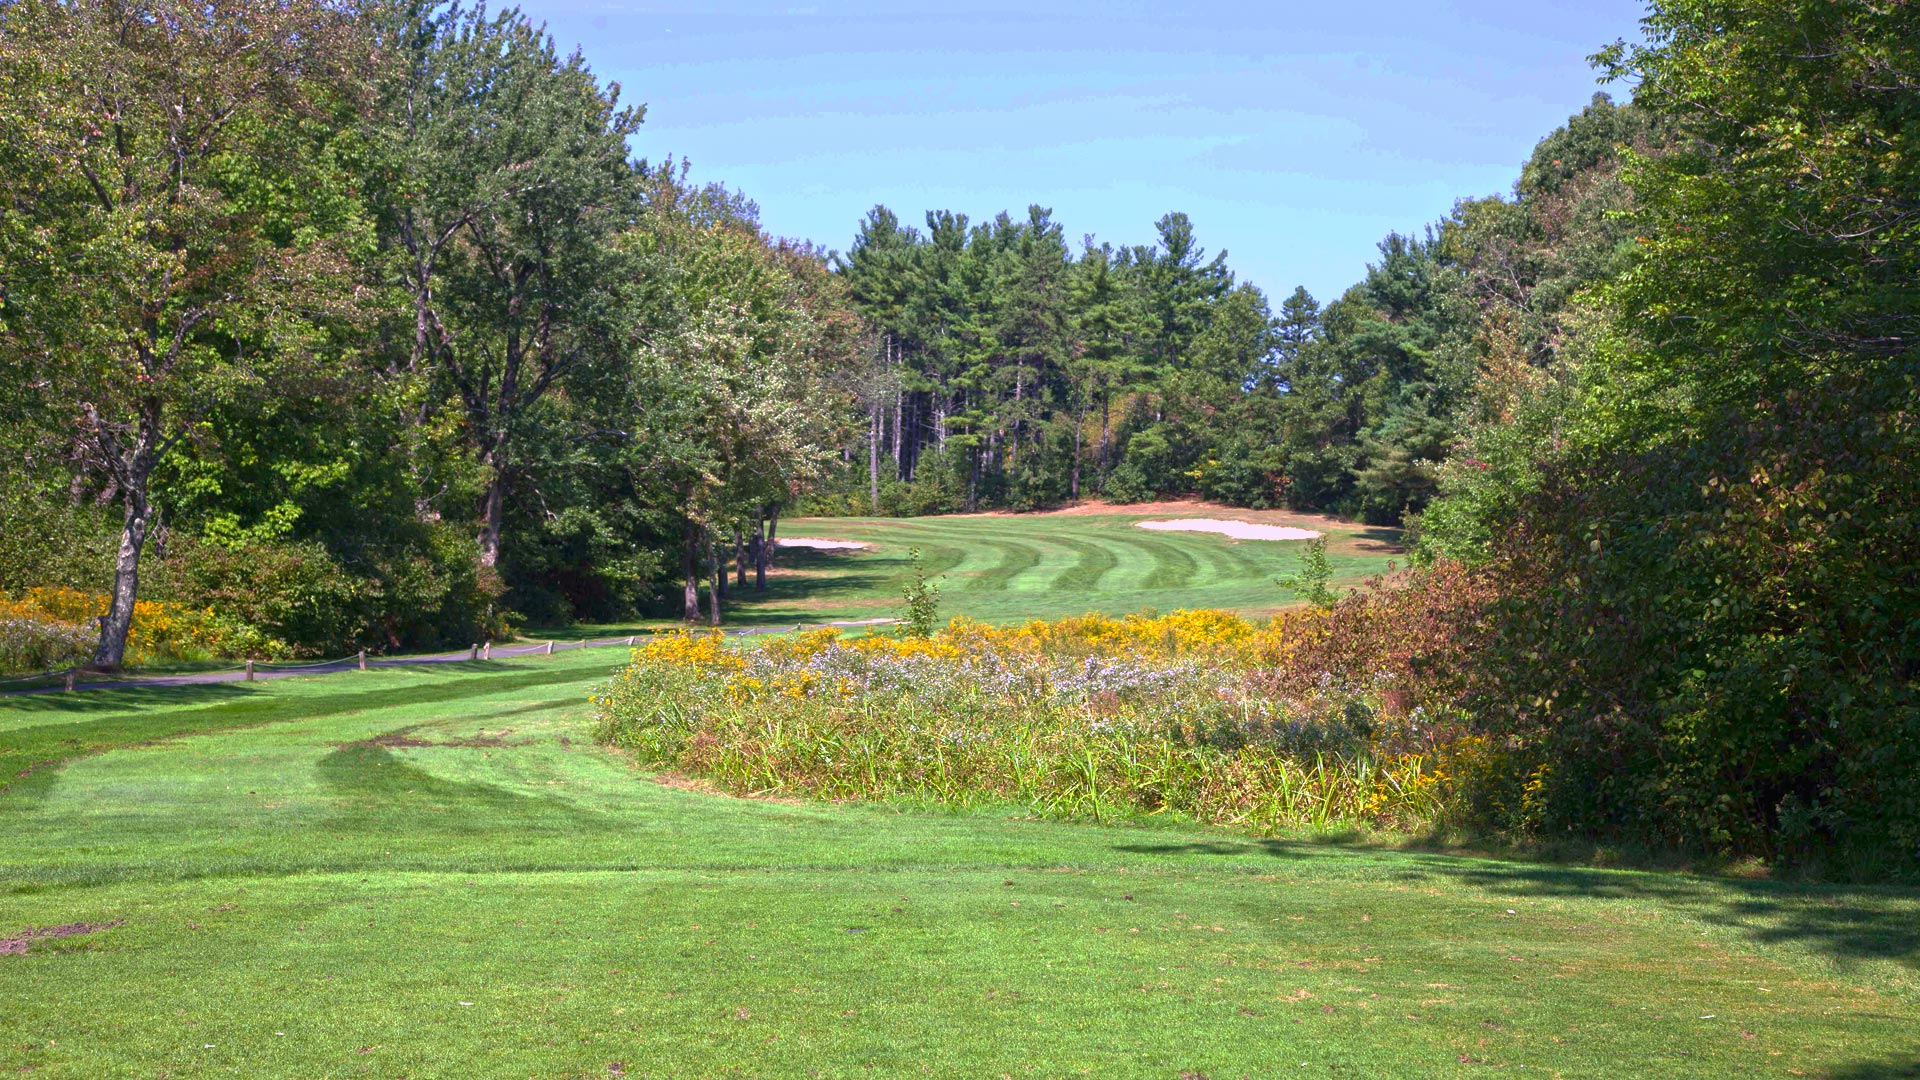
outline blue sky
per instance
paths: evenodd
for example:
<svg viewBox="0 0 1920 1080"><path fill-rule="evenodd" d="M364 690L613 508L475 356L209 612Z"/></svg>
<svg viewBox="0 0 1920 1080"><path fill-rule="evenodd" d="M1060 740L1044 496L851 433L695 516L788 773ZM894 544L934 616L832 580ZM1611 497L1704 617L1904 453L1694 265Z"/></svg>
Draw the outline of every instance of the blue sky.
<svg viewBox="0 0 1920 1080"><path fill-rule="evenodd" d="M1238 275L1279 296L1301 283L1325 301L1359 278L1388 230L1412 231L1445 214L1457 197L1507 191L1534 144L1600 90L1584 57L1610 41L1638 33L1639 0L1433 2L1366 0L1255 4L841 3L654 3L611 0L526 0L526 13L547 23L562 49L579 46L597 73L624 85L624 99L649 105L638 154L690 157L697 179L722 181L757 200L768 230L844 250L866 209L883 202L915 224L929 208L949 208L980 218L1037 203L1051 207L1073 242L1087 232L1118 244L1151 242L1154 221L1169 210L1186 210L1208 250L1226 249Z"/></svg>

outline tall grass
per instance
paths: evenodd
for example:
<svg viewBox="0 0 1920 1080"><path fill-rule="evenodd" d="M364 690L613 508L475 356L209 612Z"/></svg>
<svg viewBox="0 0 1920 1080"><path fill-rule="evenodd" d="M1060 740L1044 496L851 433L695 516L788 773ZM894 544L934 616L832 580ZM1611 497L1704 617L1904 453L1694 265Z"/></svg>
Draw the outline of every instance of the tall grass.
<svg viewBox="0 0 1920 1080"><path fill-rule="evenodd" d="M1002 630L959 621L929 641L876 636L849 640L827 630L753 649L732 649L716 637L681 634L651 642L597 698L601 737L661 766L705 777L735 793L837 799L907 799L957 805L1020 803L1039 815L1100 821L1158 815L1258 832L1357 825L1403 829L1432 823L1446 807L1446 787L1435 750L1436 730L1424 710L1390 715L1391 680L1350 683L1327 673L1305 685L1275 665L1285 636L1315 633L1312 614L1257 625L1219 612L1119 620L1092 617Z"/></svg>

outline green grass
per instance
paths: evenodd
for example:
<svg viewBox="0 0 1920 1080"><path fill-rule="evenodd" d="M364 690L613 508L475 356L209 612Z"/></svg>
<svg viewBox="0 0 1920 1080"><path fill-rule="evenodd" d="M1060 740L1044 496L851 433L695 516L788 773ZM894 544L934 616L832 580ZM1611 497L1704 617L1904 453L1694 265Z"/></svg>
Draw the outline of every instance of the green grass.
<svg viewBox="0 0 1920 1080"><path fill-rule="evenodd" d="M1135 527L1138 521L1188 516L1246 517L1245 511L1148 513L1118 509L1111 513L953 516L910 519L856 518L783 520L780 535L853 540L873 545L864 552L824 552L783 549L767 594L740 593L728 616L737 623L770 623L882 617L897 614L912 548L919 547L930 573L941 577L943 618L961 614L994 623L1099 612L1116 615L1151 609L1213 608L1265 614L1300 599L1274 580L1297 571L1300 542L1237 541L1216 534L1154 532ZM1321 519L1299 522L1327 531L1336 584L1347 587L1385 571L1397 556L1398 531Z"/></svg>
<svg viewBox="0 0 1920 1080"><path fill-rule="evenodd" d="M1920 896L1909 890L1828 887L1533 865L1298 839L1254 841L1219 832L1041 823L1011 813L909 814L869 807L734 800L653 779L587 740L585 693L619 655L615 649L516 661L169 690L111 691L0 701L0 938L27 926L123 922L0 959L0 1071L36 1077L1142 1076L1481 1077L1491 1067L1555 1077L1903 1077L1920 1049Z"/></svg>

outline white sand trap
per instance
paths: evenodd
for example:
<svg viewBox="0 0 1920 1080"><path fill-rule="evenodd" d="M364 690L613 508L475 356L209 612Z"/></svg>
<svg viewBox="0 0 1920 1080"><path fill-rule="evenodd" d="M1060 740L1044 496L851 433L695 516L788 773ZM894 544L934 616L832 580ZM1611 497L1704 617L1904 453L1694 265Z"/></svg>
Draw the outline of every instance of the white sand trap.
<svg viewBox="0 0 1920 1080"><path fill-rule="evenodd" d="M1137 522L1137 527L1157 531L1218 533L1235 539L1250 540L1287 541L1314 539L1322 535L1318 532L1298 528L1264 525L1232 520L1196 518Z"/></svg>
<svg viewBox="0 0 1920 1080"><path fill-rule="evenodd" d="M870 547L868 543L818 538L776 538L776 546L782 548L793 548L825 551L864 550Z"/></svg>

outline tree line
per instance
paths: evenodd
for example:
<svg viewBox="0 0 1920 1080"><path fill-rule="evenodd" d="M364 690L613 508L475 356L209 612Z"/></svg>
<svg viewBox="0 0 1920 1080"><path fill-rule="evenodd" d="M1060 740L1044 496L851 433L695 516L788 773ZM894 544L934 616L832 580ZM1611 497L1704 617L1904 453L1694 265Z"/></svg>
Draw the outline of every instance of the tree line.
<svg viewBox="0 0 1920 1080"><path fill-rule="evenodd" d="M1325 306L1301 288L1275 304L1255 286L1237 281L1223 253L1209 257L1187 215L1174 212L1158 220L1153 244L1117 246L1088 237L1074 247L1047 207L976 223L955 211L930 211L916 228L882 205L869 213L836 269L879 336L877 356L861 385L865 427L841 453L841 469L811 506L843 512L932 513L996 507L1028 510L1097 496L1124 503L1192 493L1234 505L1327 511L1395 525L1416 517L1437 492L1440 470L1462 433L1500 403L1494 389L1553 367L1569 336L1570 303L1580 289L1612 278L1629 253L1628 192L1619 175L1624 152L1660 145L1658 117L1603 95L1539 145L1510 194L1463 200L1421 236L1389 235L1364 278Z"/></svg>
<svg viewBox="0 0 1920 1080"><path fill-rule="evenodd" d="M149 597L218 608L301 650L464 643L504 631L506 621L625 617L681 577L687 616L698 615L699 584L722 591L722 561L763 559L769 518L818 474L840 438L864 327L820 250L767 237L748 199L631 152L645 114L517 11L328 0L19 0L0 7L0 365L0 591L57 583L110 594L94 662L117 666L138 603Z"/></svg>
<svg viewBox="0 0 1920 1080"><path fill-rule="evenodd" d="M1641 45L1615 44L1595 56L1603 76L1634 85L1635 128L1609 181L1573 184L1580 197L1542 221L1580 223L1595 199L1617 241L1571 259L1577 273L1536 279L1530 296L1590 278L1569 300L1520 306L1515 343L1534 341L1528 316L1555 307L1551 354L1489 347L1470 413L1419 523L1422 557L1467 565L1496 595L1462 623L1480 642L1465 703L1492 746L1510 748L1496 818L1536 833L1797 860L1840 874L1873 876L1920 871L1920 480L1920 93L1920 9L1910 4L1758 0L1661 0L1650 8ZM1549 139L1553 156L1533 162L1543 179L1583 159ZM1526 241L1505 261L1526 273L1539 247Z"/></svg>

